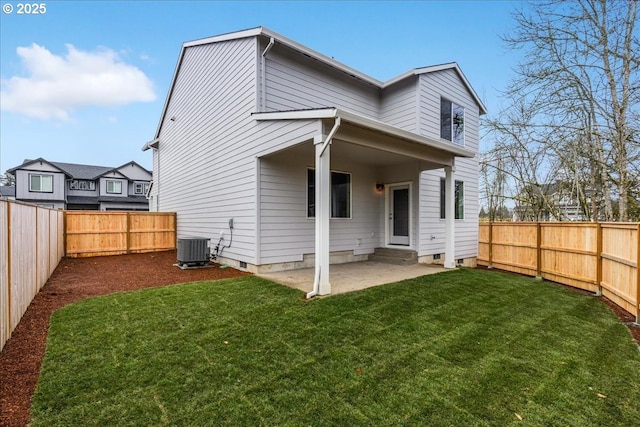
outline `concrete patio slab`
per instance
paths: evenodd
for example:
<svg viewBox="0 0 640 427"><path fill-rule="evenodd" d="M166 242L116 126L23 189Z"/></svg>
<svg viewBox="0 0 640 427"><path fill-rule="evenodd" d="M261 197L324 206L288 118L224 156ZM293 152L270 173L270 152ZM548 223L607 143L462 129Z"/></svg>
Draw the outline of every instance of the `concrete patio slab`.
<svg viewBox="0 0 640 427"><path fill-rule="evenodd" d="M341 264L331 264L330 269L330 279L332 295L350 292L425 275L448 271L450 270L438 265L417 264L406 266L401 266L369 261ZM312 291L315 268L304 268L295 270L257 274L257 276L306 292Z"/></svg>

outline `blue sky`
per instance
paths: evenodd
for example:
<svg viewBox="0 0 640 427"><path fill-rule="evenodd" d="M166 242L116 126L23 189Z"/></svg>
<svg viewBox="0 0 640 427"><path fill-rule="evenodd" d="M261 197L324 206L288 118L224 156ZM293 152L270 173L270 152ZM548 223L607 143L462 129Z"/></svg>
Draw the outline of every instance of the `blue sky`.
<svg viewBox="0 0 640 427"><path fill-rule="evenodd" d="M41 1L47 11L39 15L18 14L19 2L0 0L4 10L0 15L0 173L20 164L26 158L42 157L52 161L117 166L133 160L151 169L151 153L139 150L145 142L153 139L181 46L183 42L253 27L264 26L380 80L386 80L413 68L456 61L491 113L497 113L500 106L499 91L504 88L517 62L517 54L505 50L499 36L512 28L510 13L519 3L503 1L331 2L313 1L306 2L122 1Z"/></svg>

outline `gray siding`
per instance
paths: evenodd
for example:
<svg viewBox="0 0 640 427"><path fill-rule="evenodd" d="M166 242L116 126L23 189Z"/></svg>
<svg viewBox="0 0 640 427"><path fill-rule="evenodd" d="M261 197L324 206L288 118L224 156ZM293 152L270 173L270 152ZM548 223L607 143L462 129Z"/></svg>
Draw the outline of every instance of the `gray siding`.
<svg viewBox="0 0 640 427"><path fill-rule="evenodd" d="M410 77L389 87L384 89L382 97L380 116L380 120L386 123L408 131L417 133L418 123L418 100L417 96L418 92L418 77Z"/></svg>
<svg viewBox="0 0 640 427"><path fill-rule="evenodd" d="M139 181L151 181L151 174L146 170L138 165L134 163L129 163L119 168L118 171L122 173L125 176L132 180Z"/></svg>
<svg viewBox="0 0 640 427"><path fill-rule="evenodd" d="M375 119L379 119L379 89L351 77L347 77L324 64L309 59L301 54L293 52L286 48L276 44L268 54L266 60L266 111L272 111L329 107L343 108Z"/></svg>
<svg viewBox="0 0 640 427"><path fill-rule="evenodd" d="M233 243L224 253L225 257L254 264L265 264L298 261L314 251L314 220L306 217L307 168L314 166L313 137L323 132L320 121L274 121L256 122L251 115L264 100L265 111L334 107L343 108L407 130L438 138L440 94L465 107L466 148L478 151L478 107L452 69L409 78L383 90L344 75L325 65L275 43L264 64L265 86L261 87L262 53L266 43L258 38L244 38L185 48L159 132L159 149L153 151L153 185L150 209L178 212L178 237L199 236L209 238L215 246L222 231L226 244L230 244L229 219L234 218ZM331 251L353 250L356 254L367 253L384 244L384 196L373 192L375 182L413 182L414 218L413 242L420 255L444 253L444 221L439 220L439 178L445 174L442 170L420 173L416 162L408 161L406 165L384 168L359 163L359 159L332 155L332 169L352 173L352 219L331 219ZM465 182L465 219L456 222L456 258L475 256L477 252L477 160L456 159L456 179ZM289 151L280 151L297 144L301 146ZM267 96L260 100L263 89Z"/></svg>
<svg viewBox="0 0 640 427"><path fill-rule="evenodd" d="M420 133L429 137L440 138L440 97L442 96L465 107L465 148L477 153L479 134L479 108L453 69L420 75L420 100L421 104ZM478 161L476 157L472 159L456 158L455 180L464 182L465 201L464 206L464 219L456 220L456 259L477 256L478 225ZM440 218L440 178L444 178L444 170L423 172L420 184L420 208L422 213L419 254L428 255L444 252L444 243L445 223ZM432 240L431 235L437 236Z"/></svg>
<svg viewBox="0 0 640 427"><path fill-rule="evenodd" d="M260 241L261 263L265 264L284 262L301 261L304 254L311 254L315 252L315 220L307 217L307 170L314 167L314 146L309 142L307 150L281 153L260 160L260 185L261 237ZM382 214L384 196L375 193L374 188L376 178L372 169L349 159L332 158L332 170L351 174L351 219L330 219L330 251L352 251L356 254L372 253L375 248L381 245L384 237L380 232L380 218Z"/></svg>
<svg viewBox="0 0 640 427"><path fill-rule="evenodd" d="M250 38L186 48L160 133L159 153L155 191L160 191L158 209L162 211L174 211L178 213L178 237L200 236L212 239L212 244L216 244L220 232L224 231L229 242L228 220L234 218L235 225L232 247L225 250L225 255L248 261L253 255L252 237L255 233L255 221L253 213L253 159L247 155L247 133L251 130L253 121L250 115L254 107L255 61L256 41Z"/></svg>
<svg viewBox="0 0 640 427"><path fill-rule="evenodd" d="M42 165L29 165L28 170L16 170L16 200L26 200L41 201L56 200L60 201L65 199L65 175L58 170L45 163ZM53 192L33 192L29 191L29 174L52 175Z"/></svg>
<svg viewBox="0 0 640 427"><path fill-rule="evenodd" d="M167 109L166 120L161 129L159 149L154 155L154 208L163 211L174 211L178 213L178 237L199 236L210 238L213 247L217 242L222 231L225 236L225 244L231 243L231 247L224 250L224 256L251 263L256 263L256 237L258 229L256 222L256 157L301 141L312 139L319 131L319 125L311 122L257 123L251 115L255 108L257 66L256 62L257 46L256 39L249 38L191 47L186 49ZM233 241L231 242L228 221L234 219Z"/></svg>

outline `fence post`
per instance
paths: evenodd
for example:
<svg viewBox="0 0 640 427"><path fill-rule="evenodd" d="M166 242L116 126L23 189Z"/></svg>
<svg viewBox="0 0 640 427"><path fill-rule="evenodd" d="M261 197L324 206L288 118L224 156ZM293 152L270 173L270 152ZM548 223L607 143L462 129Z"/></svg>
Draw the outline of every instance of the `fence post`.
<svg viewBox="0 0 640 427"><path fill-rule="evenodd" d="M640 324L640 222L637 226L636 233L637 256L636 263L636 295L635 308L636 324Z"/></svg>
<svg viewBox="0 0 640 427"><path fill-rule="evenodd" d="M536 265L536 279L542 279L542 270L541 265L542 261L541 248L542 233L541 232L541 223L537 221L536 234L536 258L537 256Z"/></svg>
<svg viewBox="0 0 640 427"><path fill-rule="evenodd" d="M492 262L493 256L493 226L493 221L490 221L489 224L488 248L488 267L489 269L493 268Z"/></svg>
<svg viewBox="0 0 640 427"><path fill-rule="evenodd" d="M63 256L68 256L67 252L68 248L67 246L68 232L67 215L68 215L66 210L62 210L63 220L63 236L62 234L63 242Z"/></svg>
<svg viewBox="0 0 640 427"><path fill-rule="evenodd" d="M11 209L12 203L8 201L7 206L7 272L7 284L8 308L7 312L8 316L7 323L9 327L9 336L11 336L13 330L12 323L12 294L11 290L12 280L12 263L11 236Z"/></svg>
<svg viewBox="0 0 640 427"><path fill-rule="evenodd" d="M43 209L36 205L35 210L35 240L34 244L35 248L35 267L34 265L35 273L35 278L34 282L35 286L35 291L34 295L38 293L39 289L39 262L38 264L39 256L39 234L40 230L39 223L39 209Z"/></svg>
<svg viewBox="0 0 640 427"><path fill-rule="evenodd" d="M596 296L602 296L602 257L603 239L603 235L602 224L599 222L597 222L597 237L596 260L596 285L597 287L596 292Z"/></svg>
<svg viewBox="0 0 640 427"><path fill-rule="evenodd" d="M131 253L130 249L131 245L131 225L130 212L126 212L126 253L129 254Z"/></svg>

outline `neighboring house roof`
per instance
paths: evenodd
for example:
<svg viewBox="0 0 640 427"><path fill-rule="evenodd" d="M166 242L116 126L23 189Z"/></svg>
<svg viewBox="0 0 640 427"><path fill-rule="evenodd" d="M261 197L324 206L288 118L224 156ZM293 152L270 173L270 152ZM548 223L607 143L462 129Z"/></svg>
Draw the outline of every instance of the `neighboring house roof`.
<svg viewBox="0 0 640 427"><path fill-rule="evenodd" d="M15 197L16 190L16 186L0 186L0 197Z"/></svg>
<svg viewBox="0 0 640 427"><path fill-rule="evenodd" d="M111 172L117 172L125 176L119 169L129 165L134 164L138 166L142 169L150 173L150 172L135 162L134 161L128 162L116 168L111 167L90 165L70 163L48 161L42 158L39 158L34 160L26 159L22 165L7 170L7 173L14 175L16 170L25 168L31 164L38 162L44 162L55 167L68 176L73 179L91 180L95 180L104 175Z"/></svg>
<svg viewBox="0 0 640 427"><path fill-rule="evenodd" d="M262 26L195 40L183 43L174 72L171 85L163 107L161 118L156 131L154 140L150 141L143 146L143 151L157 147L157 142L163 122L183 58L186 49L190 47L257 36L263 36L297 51L303 54L326 64L333 68L373 86L383 89L411 76L451 69L455 70L463 83L478 105L481 115L488 113L486 108L462 72L456 62L413 69L404 73L385 82L381 81L301 44L265 27Z"/></svg>

